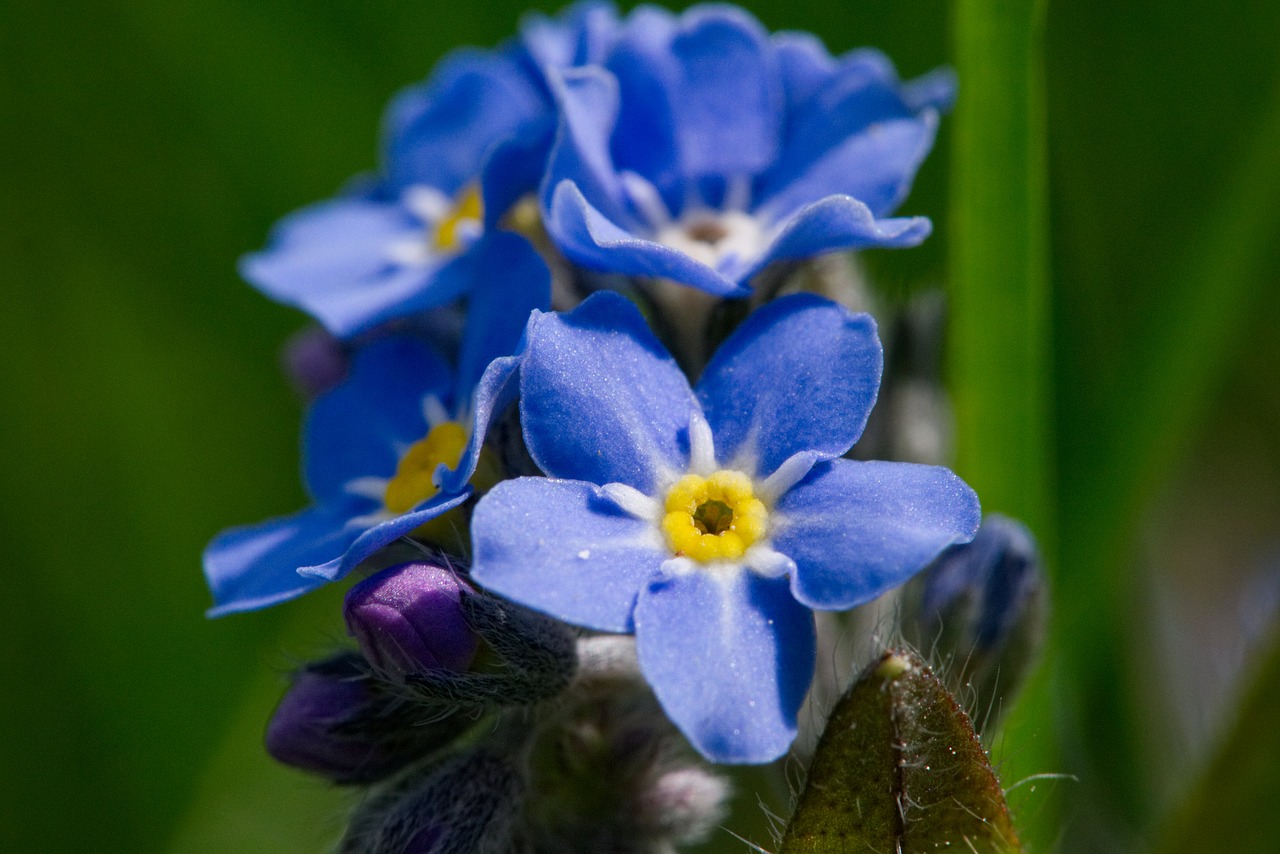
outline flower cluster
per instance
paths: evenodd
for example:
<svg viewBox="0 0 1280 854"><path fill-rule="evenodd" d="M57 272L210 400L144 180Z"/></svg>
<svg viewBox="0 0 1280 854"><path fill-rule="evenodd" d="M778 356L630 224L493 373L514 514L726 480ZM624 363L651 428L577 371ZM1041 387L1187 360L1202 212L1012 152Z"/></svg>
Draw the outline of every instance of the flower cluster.
<svg viewBox="0 0 1280 854"><path fill-rule="evenodd" d="M836 57L807 34L770 34L740 9L707 5L676 15L648 6L622 17L609 5L586 2L554 18L530 17L517 38L491 51L459 51L388 106L379 172L283 220L240 270L263 293L308 312L322 327L292 354L300 385L314 392L303 431L303 476L314 505L294 515L222 533L207 548L204 565L218 615L273 605L349 575L388 566L398 549L428 555L427 569L396 566L351 587L347 623L360 648L303 670L268 734L276 757L345 782L399 781L351 824L364 839L383 833L381 818L426 802L456 767L517 768L511 749L537 756L537 739L619 702L652 742L626 784L639 804L692 780L706 807L667 838L693 838L719 810L724 788L670 748L672 724L706 760L763 763L788 751L815 666L814 610L842 611L880 597L976 531L980 513L974 492L942 466L847 459L866 426L882 380L883 356L874 320L797 284L808 264L832 252L915 245L930 233L927 218L896 216L954 91L945 72L903 83L883 56L867 49ZM542 716L542 728L500 738L412 768L464 729L457 711L502 717L514 705ZM609 657L583 651L616 635L634 635L633 651ZM571 677L574 644L553 640L566 624L579 631L579 676ZM503 833L538 835L532 819L502 816ZM420 835L443 832L442 816L417 819ZM445 728L409 727L417 707ZM563 690L556 712L538 705Z"/></svg>

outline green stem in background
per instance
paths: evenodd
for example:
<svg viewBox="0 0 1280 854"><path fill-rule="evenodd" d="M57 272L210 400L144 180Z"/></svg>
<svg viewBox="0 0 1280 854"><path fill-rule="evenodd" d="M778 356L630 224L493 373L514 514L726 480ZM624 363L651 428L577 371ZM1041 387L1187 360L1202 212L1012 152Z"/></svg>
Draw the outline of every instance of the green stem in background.
<svg viewBox="0 0 1280 854"><path fill-rule="evenodd" d="M957 418L957 472L979 492L985 512L999 511L1024 520L1040 540L1051 569L1056 563L1052 479L1051 295L1048 268L1048 224L1042 39L1046 0L957 0L953 7L953 44L960 89L953 123L952 250L949 282L951 303L948 360ZM1025 776L1061 770L1049 732L1022 737L1029 721L1042 731L1049 716L1048 679L1034 679L1007 729L1008 749L1002 760L1006 786ZM1043 850L1057 832L1054 812L1037 805L1038 827L1024 830L1032 850Z"/></svg>

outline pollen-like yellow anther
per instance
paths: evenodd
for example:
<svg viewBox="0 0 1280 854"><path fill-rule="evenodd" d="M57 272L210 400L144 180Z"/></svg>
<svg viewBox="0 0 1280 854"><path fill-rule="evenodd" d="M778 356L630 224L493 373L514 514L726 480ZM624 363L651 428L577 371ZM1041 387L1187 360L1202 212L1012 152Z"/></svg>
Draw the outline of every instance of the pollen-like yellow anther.
<svg viewBox="0 0 1280 854"><path fill-rule="evenodd" d="M459 195L452 209L437 225L433 241L433 248L438 251L449 252L460 248L461 239L460 228L465 223L480 223L483 216L483 204L478 185L473 184L465 188Z"/></svg>
<svg viewBox="0 0 1280 854"><path fill-rule="evenodd" d="M434 426L426 437L413 444L400 460L395 474L388 482L384 496L384 504L387 510L396 514L403 514L438 492L433 476L438 466L443 464L450 468L456 468L469 440L467 430L458 422L446 421Z"/></svg>
<svg viewBox="0 0 1280 854"><path fill-rule="evenodd" d="M750 478L738 471L720 470L705 478L694 474L685 475L671 487L667 494L662 528L671 549L676 553L704 563L736 560L742 557L748 548L765 535L769 513L763 502L755 497Z"/></svg>

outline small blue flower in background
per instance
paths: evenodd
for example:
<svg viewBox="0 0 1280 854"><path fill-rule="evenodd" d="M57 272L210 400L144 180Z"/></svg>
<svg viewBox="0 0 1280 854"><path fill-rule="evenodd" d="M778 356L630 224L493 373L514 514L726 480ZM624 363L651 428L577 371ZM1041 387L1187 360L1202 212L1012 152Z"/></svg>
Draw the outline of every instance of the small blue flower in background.
<svg viewBox="0 0 1280 854"><path fill-rule="evenodd" d="M949 104L954 90L949 77L937 74L903 86L882 55L864 50L835 60L812 37L784 34L771 38L752 17L729 7L696 7L678 18L653 7L641 7L622 24L600 65L550 72L560 110L560 129L540 195L548 231L568 258L589 268L674 280L723 296L745 296L750 279L774 261L803 259L834 250L917 245L931 228L927 218L887 218L908 193L915 171L931 147L940 110Z"/></svg>
<svg viewBox="0 0 1280 854"><path fill-rule="evenodd" d="M860 436L877 394L883 360L873 321L809 294L781 298L759 309L718 349L694 391L631 304L613 293L599 293L568 314L535 314L529 324L519 375L521 416L529 451L548 478L520 478L499 483L478 503L473 519L473 578L495 592L578 625L602 631L635 633L641 669L673 721L708 759L725 762L764 762L783 754L795 737L797 713L813 676L815 642L812 609L845 609L872 599L909 578L947 546L971 538L980 520L975 493L946 468L839 459Z"/></svg>
<svg viewBox="0 0 1280 854"><path fill-rule="evenodd" d="M435 350L415 338L396 336L377 339L355 352L347 379L314 401L304 429L304 480L316 505L295 515L224 532L210 544L204 555L205 573L215 600L211 616L270 606L340 578L379 549L461 505L473 494L471 480L496 480L496 473L478 472L483 442L491 419L513 401L518 359L513 355L531 310L549 306L550 276L540 257L526 241L510 233L488 235L477 285L468 303L468 320L456 373Z"/></svg>
<svg viewBox="0 0 1280 854"><path fill-rule="evenodd" d="M492 51L465 49L449 54L426 81L402 91L388 106L384 120L383 163L379 176L359 180L337 198L304 208L276 224L266 248L241 260L241 275L271 297L309 312L336 337L348 338L391 320L451 302L469 290L488 244L476 242L481 234L493 231L516 202L537 192L556 127L555 104L545 75L548 69L596 62L612 39L618 18L611 4L588 2L571 6L556 18L530 15L520 37Z"/></svg>

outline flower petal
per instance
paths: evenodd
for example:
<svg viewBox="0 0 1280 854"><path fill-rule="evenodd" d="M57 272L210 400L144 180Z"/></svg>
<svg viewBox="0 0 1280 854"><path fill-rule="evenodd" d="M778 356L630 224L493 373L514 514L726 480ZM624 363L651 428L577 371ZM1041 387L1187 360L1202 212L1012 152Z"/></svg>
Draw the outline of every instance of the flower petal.
<svg viewBox="0 0 1280 854"><path fill-rule="evenodd" d="M717 296L746 296L749 289L677 250L626 231L595 208L575 185L566 180L555 190L547 216L547 227L566 256L579 265L593 269L636 276L670 279L693 286Z"/></svg>
<svg viewBox="0 0 1280 854"><path fill-rule="evenodd" d="M555 124L549 116L545 121L530 124L518 135L496 145L486 161L481 180L485 231L496 230L513 205L528 195L537 193L546 168L549 155L554 141Z"/></svg>
<svg viewBox="0 0 1280 854"><path fill-rule="evenodd" d="M425 436L428 428L423 410L424 398L434 395L447 405L453 395L453 373L439 355L420 342L403 336L377 340L356 351L348 378L314 402L307 416L304 432L304 479L313 497L320 503L332 501L344 494L344 486L354 478L372 476L387 477L394 473L402 449Z"/></svg>
<svg viewBox="0 0 1280 854"><path fill-rule="evenodd" d="M780 499L772 515L770 536L775 549L793 559L798 567L791 582L795 598L810 607L828 610L843 610L871 600L908 579L950 545L972 540L980 521L980 506L974 491L947 468L894 462L862 462L841 459L815 465L807 477Z"/></svg>
<svg viewBox="0 0 1280 854"><path fill-rule="evenodd" d="M683 199L675 192L680 180L670 90L676 69L670 57L670 46L677 24L674 14L655 6L640 6L628 16L608 54L604 64L618 82L622 107L610 129L609 141L616 168L641 174L661 191L669 209L676 210Z"/></svg>
<svg viewBox="0 0 1280 854"><path fill-rule="evenodd" d="M243 277L272 298L310 313L336 336L347 337L371 325L376 314L425 288L435 271L427 266L404 266L392 258L394 245L424 240L422 224L399 205L362 198L342 198L309 206L281 220L273 229L266 249L242 257L239 269Z"/></svg>
<svg viewBox="0 0 1280 854"><path fill-rule="evenodd" d="M617 11L611 2L575 2L554 18L532 11L522 18L519 39L535 64L541 69L600 64L602 55L618 25Z"/></svg>
<svg viewBox="0 0 1280 854"><path fill-rule="evenodd" d="M861 434L877 395L883 360L874 322L869 315L855 314L830 301L812 295L797 294L772 301L753 313L719 348L702 375L696 390L713 432L718 460L762 476L770 475L787 459L800 451L815 451L830 458L845 453Z"/></svg>
<svg viewBox="0 0 1280 854"><path fill-rule="evenodd" d="M458 405L463 406L488 366L494 359L514 355L533 309L548 310L551 297L551 275L541 256L526 239L510 232L496 232L488 235L472 248L477 260L474 282L469 289L466 326L459 359L457 390Z"/></svg>
<svg viewBox="0 0 1280 854"><path fill-rule="evenodd" d="M797 151L791 156L806 168L793 170L785 181L766 185L761 192L761 216L771 220L783 219L806 205L832 195L848 195L864 203L877 216L887 215L897 207L908 193L917 170L932 147L938 123L937 113L927 109L921 116L882 120L846 138L815 156L808 151Z"/></svg>
<svg viewBox="0 0 1280 854"><path fill-rule="evenodd" d="M548 69L549 79L560 110L560 123L547 166L547 172L540 194L544 210L551 209L552 195L563 181L568 181L577 186L593 207L614 221L629 222L622 186L615 170L609 140L618 113L619 97L617 79L605 69L594 67L560 70ZM558 238L552 223L548 223L552 236Z"/></svg>
<svg viewBox="0 0 1280 854"><path fill-rule="evenodd" d="M428 80L403 91L392 100L384 120L386 170L393 184L401 188L421 183L451 196L479 177L484 159L495 144L515 134L521 126L544 115L548 107L544 95L514 59L496 52L462 49L447 56Z"/></svg>
<svg viewBox="0 0 1280 854"><path fill-rule="evenodd" d="M686 470L688 455L687 427L697 403L682 372L649 329L636 306L614 293L599 291L570 313L535 315L528 329L528 346L521 374L521 413L526 441L534 460L547 475L602 484L619 481L651 496L664 476Z"/></svg>
<svg viewBox="0 0 1280 854"><path fill-rule="evenodd" d="M346 528L346 522L362 509L357 503L309 508L292 516L271 520L261 524L230 529L217 536L206 548L203 559L205 574L216 605L207 612L210 617L267 607L290 599L323 585L326 581L299 576L298 568L338 560L360 531Z"/></svg>
<svg viewBox="0 0 1280 854"><path fill-rule="evenodd" d="M366 528L353 527L357 535L340 560L300 567L299 574L309 578L318 578L330 581L341 579L380 549L400 538L408 535L421 526L464 503L472 494L466 489L458 494L438 493L415 510Z"/></svg>
<svg viewBox="0 0 1280 854"><path fill-rule="evenodd" d="M491 421L496 416L501 416L516 400L519 389L519 368L523 360L522 355L495 359L489 364L473 391L471 402L471 421L467 445L464 450L455 469L449 471L442 466L437 476L440 489L445 493L459 493L475 473Z"/></svg>
<svg viewBox="0 0 1280 854"><path fill-rule="evenodd" d="M776 260L805 260L828 252L871 247L902 248L918 245L930 234L932 226L926 217L877 219L864 203L849 196L833 195L810 204L796 212L784 226L768 249L758 257L752 267L741 278L749 278Z"/></svg>
<svg viewBox="0 0 1280 854"><path fill-rule="evenodd" d="M667 555L655 527L626 513L589 483L538 478L520 478L501 482L479 501L472 520L473 548L472 578L490 590L573 624L603 631L632 632L632 612L638 591L657 570Z"/></svg>
<svg viewBox="0 0 1280 854"><path fill-rule="evenodd" d="M793 599L785 578L767 579L746 570L700 571L653 579L641 594L634 615L640 667L667 713L700 753L713 762L764 763L784 754L796 736L798 711L814 674L815 632L812 613Z"/></svg>
<svg viewBox="0 0 1280 854"><path fill-rule="evenodd" d="M670 96L680 166L684 177L756 175L776 160L780 146L782 93L773 52L769 49L768 37L758 23L745 12L728 7L702 7L682 15L670 51L676 72Z"/></svg>
<svg viewBox="0 0 1280 854"><path fill-rule="evenodd" d="M837 64L819 38L811 33L785 31L773 34L772 41L788 107L803 103L822 90L836 73Z"/></svg>

